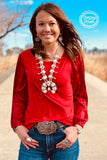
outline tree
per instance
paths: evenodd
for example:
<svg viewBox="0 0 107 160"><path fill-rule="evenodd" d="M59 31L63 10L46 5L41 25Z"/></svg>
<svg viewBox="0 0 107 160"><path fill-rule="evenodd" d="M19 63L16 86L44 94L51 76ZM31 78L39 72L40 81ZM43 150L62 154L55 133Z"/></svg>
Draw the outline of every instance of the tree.
<svg viewBox="0 0 107 160"><path fill-rule="evenodd" d="M98 53L99 49L96 47L95 46L92 50L93 55L94 54Z"/></svg>
<svg viewBox="0 0 107 160"><path fill-rule="evenodd" d="M32 48L34 46L31 44L27 44L25 47L26 50Z"/></svg>
<svg viewBox="0 0 107 160"><path fill-rule="evenodd" d="M2 47L3 49L4 44L1 40L0 43L0 56L3 56Z"/></svg>
<svg viewBox="0 0 107 160"><path fill-rule="evenodd" d="M29 23L25 23L25 12L26 14L29 7L28 5L24 5L22 4L20 8L19 6L21 2L22 1L18 0L16 1L18 2L16 7L16 4L12 6L14 7L10 9L5 0L0 0L0 39L4 38L7 34L11 32L20 27L27 25Z"/></svg>
<svg viewBox="0 0 107 160"><path fill-rule="evenodd" d="M14 54L18 54L22 52L23 50L23 49L18 47L14 47L11 49Z"/></svg>
<svg viewBox="0 0 107 160"><path fill-rule="evenodd" d="M11 56L9 55L18 54L24 51L23 50L23 49L18 47L14 47L10 49L7 49L6 51L6 55Z"/></svg>
<svg viewBox="0 0 107 160"><path fill-rule="evenodd" d="M7 49L6 51L6 55L12 55L13 53L14 52L10 49Z"/></svg>

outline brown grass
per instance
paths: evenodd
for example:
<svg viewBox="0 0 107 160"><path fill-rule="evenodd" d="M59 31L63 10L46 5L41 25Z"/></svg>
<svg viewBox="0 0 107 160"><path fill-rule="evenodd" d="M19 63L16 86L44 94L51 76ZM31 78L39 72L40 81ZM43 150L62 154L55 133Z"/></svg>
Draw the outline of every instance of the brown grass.
<svg viewBox="0 0 107 160"><path fill-rule="evenodd" d="M85 55L84 61L85 65L85 70L90 73L103 80L106 82L107 82L107 54L99 54L95 55Z"/></svg>
<svg viewBox="0 0 107 160"><path fill-rule="evenodd" d="M85 64L85 70L90 73L103 80L106 82L107 82L107 54L103 55L98 54L96 55L89 55L85 54L84 62ZM17 60L18 55L17 57L17 55L12 55L10 56L6 56L0 57L0 73L3 72L9 68L16 64Z"/></svg>
<svg viewBox="0 0 107 160"><path fill-rule="evenodd" d="M18 55L17 57L17 55L12 55L10 56L1 56L0 59L0 73L3 72L9 68L16 64L17 60Z"/></svg>

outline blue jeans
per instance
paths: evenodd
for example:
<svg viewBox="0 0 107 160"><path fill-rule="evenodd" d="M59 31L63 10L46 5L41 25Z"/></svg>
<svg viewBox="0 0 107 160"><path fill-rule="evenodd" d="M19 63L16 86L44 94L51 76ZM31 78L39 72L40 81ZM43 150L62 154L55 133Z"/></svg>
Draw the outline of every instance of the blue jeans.
<svg viewBox="0 0 107 160"><path fill-rule="evenodd" d="M55 131L57 132L55 133L50 135L46 135L40 134L39 133L37 129L31 128L28 133L30 137L31 137L36 140L39 141L39 147L38 147L35 149L34 149L30 147L30 150L27 150L23 144L21 142L19 153L19 159L17 160L48 160L50 157L50 160L77 160L79 155L79 147L78 138L76 141L73 145L68 148L64 149L62 149L56 148L56 144L61 141L66 137L65 132L64 134L63 129Z"/></svg>

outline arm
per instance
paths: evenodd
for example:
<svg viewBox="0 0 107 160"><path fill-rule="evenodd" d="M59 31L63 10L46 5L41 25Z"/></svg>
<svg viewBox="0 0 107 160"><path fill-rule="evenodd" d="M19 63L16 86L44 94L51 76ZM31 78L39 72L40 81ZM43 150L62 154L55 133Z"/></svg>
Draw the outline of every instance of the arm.
<svg viewBox="0 0 107 160"><path fill-rule="evenodd" d="M13 91L12 109L11 118L11 126L13 129L18 126L21 125L23 125L24 120L24 116L28 101L27 85L27 80L26 76L23 62L21 53L18 58L17 64L16 67L14 82Z"/></svg>
<svg viewBox="0 0 107 160"><path fill-rule="evenodd" d="M83 128L85 124L88 120L88 113L87 109L88 99L86 88L85 80L84 69L84 65L83 58L80 59L79 55L78 57L77 55L76 63L73 62L73 70L72 83L73 91L74 107L74 124L75 126L79 126Z"/></svg>
<svg viewBox="0 0 107 160"><path fill-rule="evenodd" d="M87 107L88 99L86 89L84 73L84 65L82 57L81 60L78 55L76 58L76 62L72 62L72 69L73 67L72 74L72 85L73 91L74 107L74 126L66 127L68 128L64 129L64 132L66 135L65 139L60 142L56 145L56 148L62 148L64 149L72 145L76 140L78 136L78 130L80 130L80 132L87 121L88 119ZM65 144L66 140L68 143ZM64 143L65 145L62 144Z"/></svg>
<svg viewBox="0 0 107 160"><path fill-rule="evenodd" d="M30 136L28 134L28 129L23 125L24 121L24 117L26 108L28 103L28 98L27 81L27 77L26 77L24 65L21 53L18 58L16 69L14 81L13 94L12 108L11 119L11 126L15 131L18 136L21 140L25 147L29 150L29 146L33 148L36 148L36 146L39 146L38 141L37 141L32 138L31 137L31 142L29 142L25 139Z"/></svg>

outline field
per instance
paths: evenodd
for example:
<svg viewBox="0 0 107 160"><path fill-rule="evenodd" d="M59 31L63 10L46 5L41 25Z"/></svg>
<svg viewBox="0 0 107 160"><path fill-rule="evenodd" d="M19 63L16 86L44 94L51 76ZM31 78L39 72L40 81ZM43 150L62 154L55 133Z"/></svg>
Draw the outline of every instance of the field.
<svg viewBox="0 0 107 160"><path fill-rule="evenodd" d="M17 57L19 56L15 55L10 55L12 56L1 56L0 59L0 73L4 72L6 70L16 64L17 60Z"/></svg>
<svg viewBox="0 0 107 160"><path fill-rule="evenodd" d="M85 70L90 73L103 80L106 82L107 82L107 54L103 54L89 55L85 54L84 61L85 66ZM6 56L0 57L0 73L4 72L6 70L16 64L17 60L17 57L19 56L15 55L10 55L12 56Z"/></svg>
<svg viewBox="0 0 107 160"><path fill-rule="evenodd" d="M107 52L106 54L102 54L92 55L85 55L84 62L85 66L85 70L90 73L103 80L106 82L107 82Z"/></svg>

